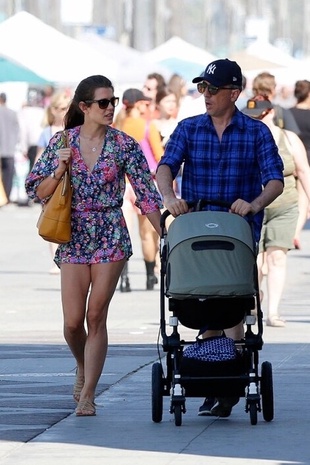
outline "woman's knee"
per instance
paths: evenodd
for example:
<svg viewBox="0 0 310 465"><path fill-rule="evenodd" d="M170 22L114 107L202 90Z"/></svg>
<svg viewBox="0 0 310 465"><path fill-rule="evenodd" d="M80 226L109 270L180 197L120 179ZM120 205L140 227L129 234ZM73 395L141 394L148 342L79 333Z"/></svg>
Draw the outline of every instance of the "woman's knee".
<svg viewBox="0 0 310 465"><path fill-rule="evenodd" d="M84 314L82 315L69 315L65 314L64 317L64 330L68 332L73 333L79 332L84 329L84 324L85 318Z"/></svg>
<svg viewBox="0 0 310 465"><path fill-rule="evenodd" d="M87 312L87 318L86 316L87 322L88 330L92 330L92 329L96 331L100 329L106 330L106 325L108 309L108 305L103 306L105 307L90 307Z"/></svg>

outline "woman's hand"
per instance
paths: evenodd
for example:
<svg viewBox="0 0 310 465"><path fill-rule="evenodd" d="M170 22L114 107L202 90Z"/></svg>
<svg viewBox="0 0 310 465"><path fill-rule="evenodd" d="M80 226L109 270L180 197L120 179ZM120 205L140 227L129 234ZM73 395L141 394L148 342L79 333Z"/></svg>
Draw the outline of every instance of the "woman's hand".
<svg viewBox="0 0 310 465"><path fill-rule="evenodd" d="M67 148L58 149L56 153L58 157L59 163L59 168L63 168L63 174L71 158L71 147Z"/></svg>

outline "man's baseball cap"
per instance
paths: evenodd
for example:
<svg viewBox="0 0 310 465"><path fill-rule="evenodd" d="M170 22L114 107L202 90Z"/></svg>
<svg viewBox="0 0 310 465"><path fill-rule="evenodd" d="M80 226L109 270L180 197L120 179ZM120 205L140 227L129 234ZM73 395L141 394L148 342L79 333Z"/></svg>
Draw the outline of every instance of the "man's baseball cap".
<svg viewBox="0 0 310 465"><path fill-rule="evenodd" d="M243 113L253 118L259 118L263 116L270 111L273 107L272 103L268 99L261 96L256 97L247 101L247 106L243 109L242 110Z"/></svg>
<svg viewBox="0 0 310 465"><path fill-rule="evenodd" d="M228 85L234 85L242 88L242 72L240 67L237 63L226 58L213 61L207 66L204 72L199 77L195 77L192 81L194 83L198 83L202 81L206 81L215 86L220 87Z"/></svg>
<svg viewBox="0 0 310 465"><path fill-rule="evenodd" d="M148 101L148 102L152 100L151 98L145 96L141 90L134 88L128 88L124 93L122 99L123 104L126 106L130 106L135 104L136 102L141 101Z"/></svg>

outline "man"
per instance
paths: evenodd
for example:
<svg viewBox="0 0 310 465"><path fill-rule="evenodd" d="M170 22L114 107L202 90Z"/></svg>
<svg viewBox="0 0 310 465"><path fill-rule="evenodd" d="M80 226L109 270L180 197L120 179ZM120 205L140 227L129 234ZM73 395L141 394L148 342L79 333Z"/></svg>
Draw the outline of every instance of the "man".
<svg viewBox="0 0 310 465"><path fill-rule="evenodd" d="M161 74L157 73L152 73L147 75L142 91L145 96L151 99L151 101L148 107L148 115L145 116L149 119L159 119L159 112L157 108L156 102L156 98L158 91L160 91L166 87L166 83L164 78Z"/></svg>
<svg viewBox="0 0 310 465"><path fill-rule="evenodd" d="M188 212L187 202L194 202L203 199L222 200L231 204L230 211L243 217L249 214L255 215L253 219L255 240L259 240L263 216L263 209L283 192L283 164L271 132L264 124L241 113L235 105L242 88L242 73L238 63L225 59L221 59L208 64L203 75L193 79L193 83L197 83L198 91L203 94L207 112L201 115L190 117L181 121L171 136L157 170L157 182L165 206L174 217ZM233 405L237 403L238 399L222 398L212 408L204 402L200 414L213 414L219 416L229 416ZM183 162L182 192L181 198L177 198L173 189L173 180L178 172ZM224 331L226 335L236 340L243 338L243 322L235 327ZM209 206L213 210L224 210L220 207ZM206 331L202 337L209 337Z"/></svg>
<svg viewBox="0 0 310 465"><path fill-rule="evenodd" d="M6 94L1 92L0 97L0 153L1 173L2 181L6 197L9 203L12 188L15 169L15 157L16 147L20 137L20 129L16 112L6 106Z"/></svg>

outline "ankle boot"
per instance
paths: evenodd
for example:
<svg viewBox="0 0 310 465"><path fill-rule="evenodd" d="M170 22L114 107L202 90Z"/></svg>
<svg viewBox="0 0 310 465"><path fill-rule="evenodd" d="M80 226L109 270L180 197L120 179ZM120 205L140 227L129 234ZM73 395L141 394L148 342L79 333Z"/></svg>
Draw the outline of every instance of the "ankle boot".
<svg viewBox="0 0 310 465"><path fill-rule="evenodd" d="M153 290L154 286L154 285L158 283L158 280L154 272L155 264L156 264L154 260L154 262L149 262L145 260L146 271L147 277L146 286L146 290Z"/></svg>
<svg viewBox="0 0 310 465"><path fill-rule="evenodd" d="M129 282L128 271L128 262L126 262L122 271L120 279L121 279L120 284L120 292L131 292L130 281Z"/></svg>

